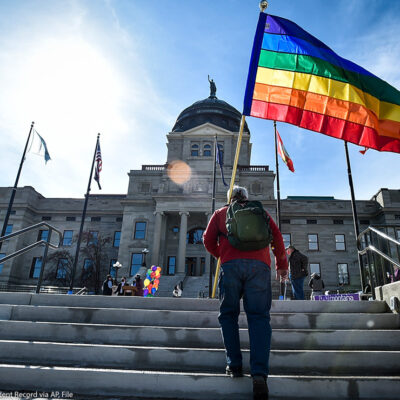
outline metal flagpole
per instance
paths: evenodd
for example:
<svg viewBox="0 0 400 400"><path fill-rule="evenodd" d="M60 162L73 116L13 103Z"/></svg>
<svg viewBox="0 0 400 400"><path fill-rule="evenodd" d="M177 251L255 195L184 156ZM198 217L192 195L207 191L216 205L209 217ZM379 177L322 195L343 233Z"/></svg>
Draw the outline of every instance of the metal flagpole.
<svg viewBox="0 0 400 400"><path fill-rule="evenodd" d="M279 169L278 149L277 130L277 125L275 120L274 122L275 146L276 171L277 193L277 222L280 232L281 230L281 209L280 190ZM280 276L280 294L285 300L286 294L286 280L282 281L282 279Z"/></svg>
<svg viewBox="0 0 400 400"><path fill-rule="evenodd" d="M242 115L240 129L237 144L235 157L234 162L231 179L229 191L229 196L228 203L230 203L233 188L236 176L238 162L243 133L245 122L245 117L246 116ZM216 269L212 293L211 298L215 297L217 282L219 277L219 273L221 262L220 258L219 257Z"/></svg>
<svg viewBox="0 0 400 400"><path fill-rule="evenodd" d="M85 200L81 218L81 221L79 233L76 247L76 251L73 266L72 273L69 290L68 294L73 294L73 284L75 276L76 268L78 260L83 229L86 213L88 203L89 195L91 188L91 183L96 156L96 154L99 142L100 133L99 132L97 139L93 158L90 173L87 190L85 197Z"/></svg>
<svg viewBox="0 0 400 400"><path fill-rule="evenodd" d="M351 201L353 217L354 229L356 237L356 242L359 235L359 228L357 212L355 199L353 183L352 176L350 161L349 157L347 141L344 141L345 150L347 165L349 183L351 196ZM361 255L358 252L358 259L360 272L361 288L363 291L365 286L365 279L363 269L363 264Z"/></svg>
<svg viewBox="0 0 400 400"><path fill-rule="evenodd" d="M275 148L276 168L277 188L277 221L279 229L280 231L281 229L281 218L280 191L279 170L278 153L277 132L276 121L274 121L275 141Z"/></svg>
<svg viewBox="0 0 400 400"><path fill-rule="evenodd" d="M12 189L11 195L7 211L3 225L1 233L1 237L4 236L6 231L13 204L16 193L17 187L22 169L23 164L24 162L27 149L30 139L34 124L34 122L32 122L29 132L21 160L17 174L14 186ZM0 249L2 244L3 243L0 243Z"/></svg>
<svg viewBox="0 0 400 400"><path fill-rule="evenodd" d="M214 156L213 175L213 179L212 200L212 208L211 213L213 214L215 210L215 206L216 186L216 174L217 154L218 148L217 135L215 135ZM214 264L214 258L210 258L210 263L209 284L209 296L211 299L212 293L212 289L213 269L211 263Z"/></svg>

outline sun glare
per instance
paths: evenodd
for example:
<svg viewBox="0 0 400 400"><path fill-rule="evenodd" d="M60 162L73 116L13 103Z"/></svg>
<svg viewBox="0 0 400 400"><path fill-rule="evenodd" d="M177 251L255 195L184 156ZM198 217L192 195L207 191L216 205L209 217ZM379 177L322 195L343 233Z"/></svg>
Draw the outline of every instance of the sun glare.
<svg viewBox="0 0 400 400"><path fill-rule="evenodd" d="M37 119L57 118L59 124L71 123L82 128L96 127L101 126L118 123L115 113L121 98L123 90L116 73L113 69L111 64L104 56L88 43L78 37L60 40L46 40L31 51L26 70L21 81L21 91L29 93L29 103L25 105Z"/></svg>

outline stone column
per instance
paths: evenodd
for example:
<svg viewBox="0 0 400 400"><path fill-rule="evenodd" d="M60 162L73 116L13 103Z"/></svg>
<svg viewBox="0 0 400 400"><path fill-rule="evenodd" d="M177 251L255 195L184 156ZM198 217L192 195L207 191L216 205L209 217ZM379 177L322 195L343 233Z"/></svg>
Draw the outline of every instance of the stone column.
<svg viewBox="0 0 400 400"><path fill-rule="evenodd" d="M206 250L205 251L205 266L204 273L205 275L209 275L210 271L210 263L211 257L210 253ZM213 213L207 212L205 214L207 218L207 226L212 214Z"/></svg>
<svg viewBox="0 0 400 400"><path fill-rule="evenodd" d="M153 240L152 252L151 263L153 265L158 265L159 261L160 245L161 240L161 236L162 218L164 214L163 212L156 211L155 213L154 211L155 219L154 233Z"/></svg>
<svg viewBox="0 0 400 400"><path fill-rule="evenodd" d="M189 214L188 212L180 212L179 214L181 217L180 227L179 234L178 260L178 261L176 273L185 273L185 268L186 248L187 226L187 218Z"/></svg>

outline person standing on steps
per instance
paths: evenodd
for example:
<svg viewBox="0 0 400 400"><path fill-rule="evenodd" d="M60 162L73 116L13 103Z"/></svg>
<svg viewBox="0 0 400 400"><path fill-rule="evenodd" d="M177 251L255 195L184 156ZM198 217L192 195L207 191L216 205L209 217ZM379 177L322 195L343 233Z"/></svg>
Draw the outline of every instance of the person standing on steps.
<svg viewBox="0 0 400 400"><path fill-rule="evenodd" d="M308 258L294 247L291 245L286 248L286 251L289 257L289 276L291 283L293 295L295 300L305 300L303 287L305 278L308 276Z"/></svg>
<svg viewBox="0 0 400 400"><path fill-rule="evenodd" d="M323 295L323 290L325 287L324 283L322 279L319 275L318 273L313 273L309 282L309 287L312 289L311 298L313 301L317 295Z"/></svg>
<svg viewBox="0 0 400 400"><path fill-rule="evenodd" d="M243 298L243 304L247 317L250 342L250 366L253 383L253 400L268 400L268 391L267 380L269 369L269 357L271 341L270 311L272 298L271 291L271 262L269 250L270 244L275 255L276 279L287 277L288 266L283 239L278 227L263 207L261 203L256 201L249 201L247 189L243 187L234 186L232 191L231 202L214 212L203 235L204 246L215 258L221 258L221 273L219 279L219 289L220 311L218 316L226 352L227 363L226 374L234 378L243 376L242 369L242 356L240 346L238 318L240 311L240 299Z"/></svg>

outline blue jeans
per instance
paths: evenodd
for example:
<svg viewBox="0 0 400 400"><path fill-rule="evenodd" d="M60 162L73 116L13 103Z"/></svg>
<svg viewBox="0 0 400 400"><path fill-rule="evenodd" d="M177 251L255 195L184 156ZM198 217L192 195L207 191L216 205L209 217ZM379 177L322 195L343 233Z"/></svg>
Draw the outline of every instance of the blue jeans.
<svg viewBox="0 0 400 400"><path fill-rule="evenodd" d="M304 283L305 277L295 278L297 279L292 279L290 275L291 284L293 293L295 300L303 300L305 299L303 287Z"/></svg>
<svg viewBox="0 0 400 400"><path fill-rule="evenodd" d="M226 351L227 365L233 368L242 366L242 357L240 346L238 318L240 311L240 299L243 298L243 303L247 318L250 343L250 361L251 375L261 375L267 377L269 368L269 357L271 342L270 310L271 306L271 274L269 266L259 260L241 259L226 262L222 265L219 286L220 312L218 317L222 332L223 339Z"/></svg>

